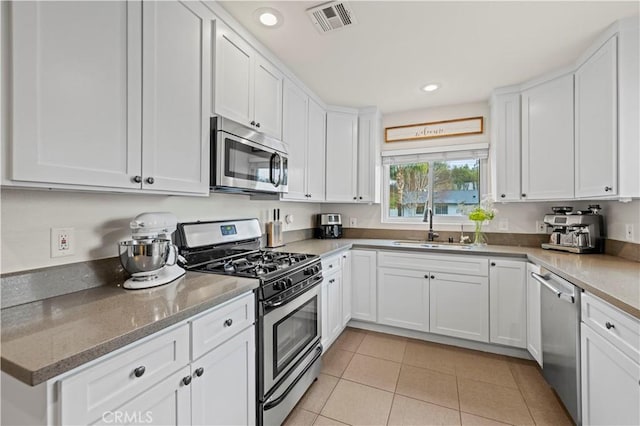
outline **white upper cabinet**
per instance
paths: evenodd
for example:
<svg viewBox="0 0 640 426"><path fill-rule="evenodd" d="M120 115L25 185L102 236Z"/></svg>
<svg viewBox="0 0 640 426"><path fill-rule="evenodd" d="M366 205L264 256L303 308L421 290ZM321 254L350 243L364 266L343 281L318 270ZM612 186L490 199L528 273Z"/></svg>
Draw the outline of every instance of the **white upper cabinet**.
<svg viewBox="0 0 640 426"><path fill-rule="evenodd" d="M161 2L144 2L143 7L143 105L143 188L150 190L209 193L209 107L207 99L202 93L210 93L212 14L199 2L189 2L165 1Z"/></svg>
<svg viewBox="0 0 640 426"><path fill-rule="evenodd" d="M283 103L283 141L288 145L288 193L282 195L283 199L302 200L308 199L306 172L307 172L307 153L308 142L307 138L308 104L309 100L307 95L288 80L286 80L284 86Z"/></svg>
<svg viewBox="0 0 640 426"><path fill-rule="evenodd" d="M358 160L357 165L358 169L357 182L357 201L379 203L380 201L380 173L381 169L380 160L380 139L382 132L381 116L379 110L375 109L365 111L361 111L358 120Z"/></svg>
<svg viewBox="0 0 640 426"><path fill-rule="evenodd" d="M132 178L141 175L141 77L142 73L141 30L141 2L12 2L12 30L13 122L11 179L20 181L101 186L115 188L141 188Z"/></svg>
<svg viewBox="0 0 640 426"><path fill-rule="evenodd" d="M326 200L330 202L353 202L357 200L357 170L358 120L358 115L356 111L350 112L345 111L329 110L327 114L326 145L326 160L327 164L326 183Z"/></svg>
<svg viewBox="0 0 640 426"><path fill-rule="evenodd" d="M11 179L41 186L117 189L142 189L166 193L208 194L209 143L208 130L209 110L201 94L210 91L211 71L211 28L213 15L199 3L185 2L16 2L12 4L13 76L13 123Z"/></svg>
<svg viewBox="0 0 640 426"><path fill-rule="evenodd" d="M617 195L617 122L617 76L616 72L617 50L617 39L613 36L575 72L575 196L579 198Z"/></svg>
<svg viewBox="0 0 640 426"><path fill-rule="evenodd" d="M492 134L491 149L492 175L493 193L498 201L516 201L521 199L521 157L520 94L518 90L516 93L494 94L491 101Z"/></svg>
<svg viewBox="0 0 640 426"><path fill-rule="evenodd" d="M381 170L379 150L380 136L382 132L380 112L374 108L369 108L360 112L343 108L330 109L327 114L326 159L327 163L326 184L326 200L332 202L358 202L375 203L380 202L380 174Z"/></svg>
<svg viewBox="0 0 640 426"><path fill-rule="evenodd" d="M306 178L308 199L312 201L325 201L325 180L326 172L325 163L326 141L326 110L310 98L308 104L308 142L307 157Z"/></svg>
<svg viewBox="0 0 640 426"><path fill-rule="evenodd" d="M254 117L258 130L279 139L282 137L282 94L284 78L283 74L276 68L260 56L256 56L254 70L255 74L254 79Z"/></svg>
<svg viewBox="0 0 640 426"><path fill-rule="evenodd" d="M524 91L521 99L522 105L522 197L526 200L539 200L570 199L574 197L574 170L573 163L574 153L573 74L568 74L540 84Z"/></svg>
<svg viewBox="0 0 640 426"><path fill-rule="evenodd" d="M282 137L282 124L283 74L263 58L243 39L226 25L218 22L216 29L215 85L214 94L214 113L238 122L259 131L279 139Z"/></svg>
<svg viewBox="0 0 640 426"><path fill-rule="evenodd" d="M282 195L282 200L324 201L325 151L325 128L326 114L323 108L311 99L300 89L288 80L285 79L283 99L283 140L287 145L289 150L288 167L288 193Z"/></svg>

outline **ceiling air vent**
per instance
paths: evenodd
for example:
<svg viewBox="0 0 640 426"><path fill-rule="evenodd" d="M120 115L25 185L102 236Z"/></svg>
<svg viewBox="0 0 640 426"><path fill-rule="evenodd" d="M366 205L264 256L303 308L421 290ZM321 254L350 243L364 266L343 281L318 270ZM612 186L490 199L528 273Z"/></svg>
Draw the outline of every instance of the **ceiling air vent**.
<svg viewBox="0 0 640 426"><path fill-rule="evenodd" d="M322 34L357 24L353 11L346 2L333 1L308 9L307 12L318 31Z"/></svg>

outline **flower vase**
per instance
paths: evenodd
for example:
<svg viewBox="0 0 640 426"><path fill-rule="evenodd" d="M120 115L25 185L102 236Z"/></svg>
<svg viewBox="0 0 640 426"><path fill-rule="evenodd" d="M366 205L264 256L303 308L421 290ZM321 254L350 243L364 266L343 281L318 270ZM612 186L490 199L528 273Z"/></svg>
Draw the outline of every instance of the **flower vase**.
<svg viewBox="0 0 640 426"><path fill-rule="evenodd" d="M474 239L473 244L475 246L485 246L487 245L485 236L483 232L482 233L482 228L484 221L477 221L474 221L475 223Z"/></svg>

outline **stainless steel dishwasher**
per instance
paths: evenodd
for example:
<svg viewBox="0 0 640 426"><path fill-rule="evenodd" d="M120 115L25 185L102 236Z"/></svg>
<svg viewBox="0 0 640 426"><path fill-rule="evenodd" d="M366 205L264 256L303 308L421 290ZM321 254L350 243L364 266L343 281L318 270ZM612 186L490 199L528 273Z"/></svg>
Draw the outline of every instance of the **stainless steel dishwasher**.
<svg viewBox="0 0 640 426"><path fill-rule="evenodd" d="M576 424L581 425L580 338L580 296L581 290L569 282L542 268L540 274L531 271L532 277L541 283L541 317L543 376L562 401Z"/></svg>

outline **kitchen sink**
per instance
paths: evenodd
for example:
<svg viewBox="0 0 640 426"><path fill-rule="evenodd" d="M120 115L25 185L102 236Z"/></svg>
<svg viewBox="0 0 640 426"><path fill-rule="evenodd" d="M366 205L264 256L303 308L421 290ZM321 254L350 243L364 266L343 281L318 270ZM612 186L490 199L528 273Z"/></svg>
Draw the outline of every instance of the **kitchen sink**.
<svg viewBox="0 0 640 426"><path fill-rule="evenodd" d="M469 250L473 247L469 245L464 245L452 243L436 243L428 241L416 240L397 240L392 242L393 245L398 246L418 247L427 248L453 249L465 249Z"/></svg>

